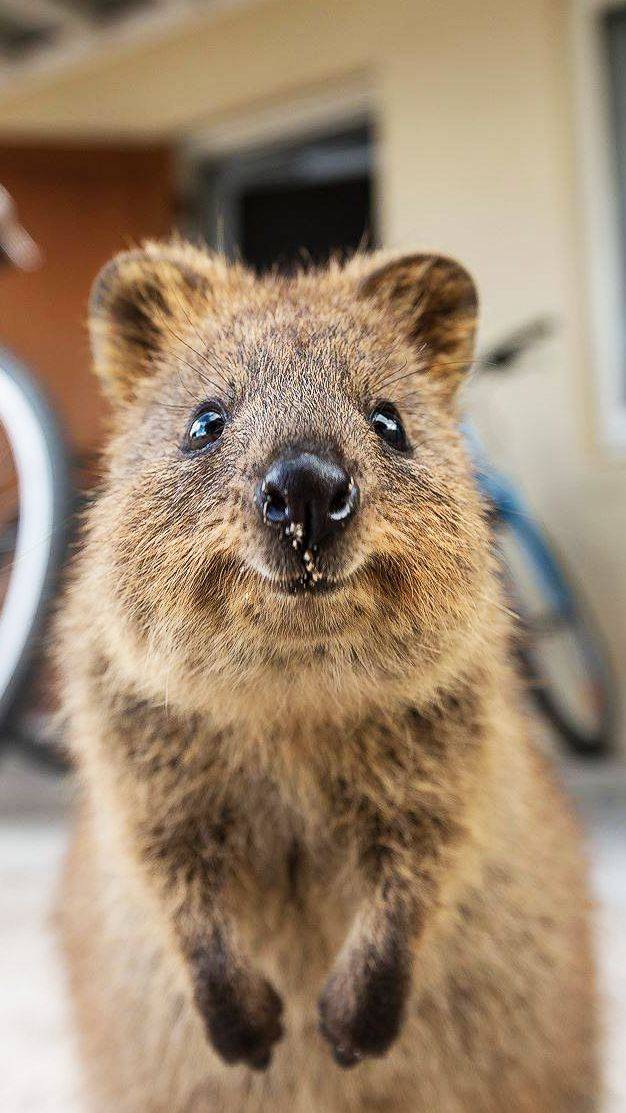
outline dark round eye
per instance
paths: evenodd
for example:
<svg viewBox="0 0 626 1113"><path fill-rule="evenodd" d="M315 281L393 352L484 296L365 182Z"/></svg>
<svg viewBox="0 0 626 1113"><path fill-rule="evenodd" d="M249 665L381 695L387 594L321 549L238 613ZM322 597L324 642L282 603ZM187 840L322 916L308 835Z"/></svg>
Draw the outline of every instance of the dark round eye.
<svg viewBox="0 0 626 1113"><path fill-rule="evenodd" d="M385 402L377 405L370 415L370 423L377 436L391 447L400 452L406 452L410 447L402 421L395 407L390 403Z"/></svg>
<svg viewBox="0 0 626 1113"><path fill-rule="evenodd" d="M183 447L186 451L197 451L219 440L224 430L226 422L226 415L220 404L215 402L208 402L195 414L190 423L184 438Z"/></svg>

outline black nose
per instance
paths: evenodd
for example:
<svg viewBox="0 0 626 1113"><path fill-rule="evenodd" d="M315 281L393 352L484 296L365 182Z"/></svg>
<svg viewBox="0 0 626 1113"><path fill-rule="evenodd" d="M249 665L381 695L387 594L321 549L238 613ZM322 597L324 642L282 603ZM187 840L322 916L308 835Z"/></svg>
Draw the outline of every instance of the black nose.
<svg viewBox="0 0 626 1113"><path fill-rule="evenodd" d="M280 527L286 540L291 540L295 547L301 546L305 549L316 546L340 530L355 514L359 499L359 492L355 481L342 466L311 452L300 451L281 456L272 464L258 488L256 501L266 525Z"/></svg>

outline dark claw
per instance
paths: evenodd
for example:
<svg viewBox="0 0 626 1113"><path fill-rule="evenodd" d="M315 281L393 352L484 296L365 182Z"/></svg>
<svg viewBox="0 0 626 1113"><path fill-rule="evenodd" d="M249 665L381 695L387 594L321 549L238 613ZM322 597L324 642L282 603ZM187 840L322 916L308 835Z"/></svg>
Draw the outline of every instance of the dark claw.
<svg viewBox="0 0 626 1113"><path fill-rule="evenodd" d="M329 1044L333 1058L338 1065L345 1069L349 1069L357 1065L362 1059L362 1055L354 1048L350 1048L343 1044L337 1043L323 1017L319 1019L319 1031Z"/></svg>
<svg viewBox="0 0 626 1113"><path fill-rule="evenodd" d="M255 1056L250 1056L249 1065L252 1070L261 1072L266 1070L270 1065L272 1057L272 1052L268 1050L266 1051L260 1052Z"/></svg>
<svg viewBox="0 0 626 1113"><path fill-rule="evenodd" d="M331 1052L337 1065L345 1069L350 1069L361 1062L362 1056L355 1050L350 1050L339 1045L335 1046L331 1046Z"/></svg>

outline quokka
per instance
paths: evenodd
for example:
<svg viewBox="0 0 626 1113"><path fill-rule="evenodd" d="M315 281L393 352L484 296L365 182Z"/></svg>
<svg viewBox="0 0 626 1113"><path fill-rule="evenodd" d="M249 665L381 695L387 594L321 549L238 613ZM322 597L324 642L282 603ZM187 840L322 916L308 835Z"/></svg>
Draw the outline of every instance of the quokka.
<svg viewBox="0 0 626 1113"><path fill-rule="evenodd" d="M456 395L473 355L478 296L467 272L451 259L428 255L367 255L288 277L260 277L187 244L153 243L113 259L96 282L89 311L95 364L114 412L101 490L89 514L60 629L65 714L81 785L81 805L63 884L61 919L89 1110L113 1113L579 1113L597 1109L595 1002L585 872L575 824L531 742L486 521L459 435Z"/></svg>

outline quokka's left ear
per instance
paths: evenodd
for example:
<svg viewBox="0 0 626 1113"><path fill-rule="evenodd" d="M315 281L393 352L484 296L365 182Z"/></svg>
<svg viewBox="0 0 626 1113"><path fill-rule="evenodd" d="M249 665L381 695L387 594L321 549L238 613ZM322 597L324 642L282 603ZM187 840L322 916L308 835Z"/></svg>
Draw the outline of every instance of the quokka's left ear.
<svg viewBox="0 0 626 1113"><path fill-rule="evenodd" d="M89 325L96 372L113 401L123 404L132 400L139 382L150 374L160 354L171 346L175 337L188 330L189 320L209 311L227 281L230 268L221 260L180 240L167 243L148 242L140 249L124 252L113 258L101 271L93 286L89 305Z"/></svg>
<svg viewBox="0 0 626 1113"><path fill-rule="evenodd" d="M420 350L420 361L428 372L436 377L451 390L455 389L473 360L478 309L478 298L475 284L466 270L454 260L439 255L416 254L393 258L362 277L359 290L361 296L374 299L395 318L406 338Z"/></svg>

